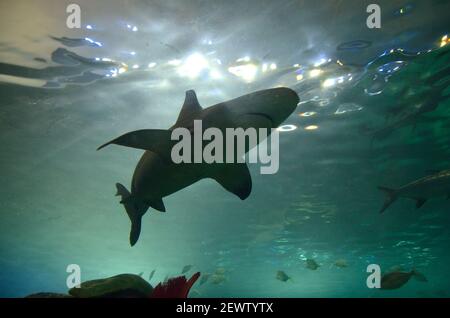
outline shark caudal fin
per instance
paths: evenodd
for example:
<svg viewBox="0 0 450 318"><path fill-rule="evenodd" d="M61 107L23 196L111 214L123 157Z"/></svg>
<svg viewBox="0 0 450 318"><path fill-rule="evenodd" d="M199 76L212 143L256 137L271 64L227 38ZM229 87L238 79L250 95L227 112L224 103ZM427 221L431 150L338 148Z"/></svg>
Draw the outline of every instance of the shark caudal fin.
<svg viewBox="0 0 450 318"><path fill-rule="evenodd" d="M150 206L136 199L121 183L116 183L117 192L115 196L121 196L121 200L120 203L123 204L130 219L131 223L131 228L129 240L130 240L130 245L133 246L135 245L140 235L141 229L141 221L142 217Z"/></svg>
<svg viewBox="0 0 450 318"><path fill-rule="evenodd" d="M379 186L378 189L384 192L386 196L384 204L381 209L380 212L380 214L384 212L389 206L397 200L397 192L396 190L385 187Z"/></svg>

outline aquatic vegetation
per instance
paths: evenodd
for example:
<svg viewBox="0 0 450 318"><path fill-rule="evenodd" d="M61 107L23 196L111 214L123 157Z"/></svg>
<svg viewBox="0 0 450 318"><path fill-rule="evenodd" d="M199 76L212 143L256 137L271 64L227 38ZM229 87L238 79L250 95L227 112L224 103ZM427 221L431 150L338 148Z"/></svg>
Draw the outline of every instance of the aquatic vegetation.
<svg viewBox="0 0 450 318"><path fill-rule="evenodd" d="M74 297L81 298L116 297L147 297L153 293L153 287L139 275L127 274L121 274L109 278L93 280L82 283L79 288L76 287L69 290L69 294Z"/></svg>
<svg viewBox="0 0 450 318"><path fill-rule="evenodd" d="M200 276L200 272L196 272L189 280L186 280L185 276L178 277L170 279L167 282L158 284L154 289L150 296L152 298L187 298L190 290Z"/></svg>

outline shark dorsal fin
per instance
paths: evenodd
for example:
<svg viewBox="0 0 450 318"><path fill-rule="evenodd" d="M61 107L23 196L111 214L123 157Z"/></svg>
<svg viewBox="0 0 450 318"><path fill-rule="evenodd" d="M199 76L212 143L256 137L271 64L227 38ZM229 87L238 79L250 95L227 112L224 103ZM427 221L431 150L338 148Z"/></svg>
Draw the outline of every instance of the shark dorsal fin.
<svg viewBox="0 0 450 318"><path fill-rule="evenodd" d="M198 113L202 111L202 108L199 103L196 94L194 90L188 90L187 92L186 90L186 95L184 103L178 117L177 122L178 123L182 121L191 119L197 115Z"/></svg>

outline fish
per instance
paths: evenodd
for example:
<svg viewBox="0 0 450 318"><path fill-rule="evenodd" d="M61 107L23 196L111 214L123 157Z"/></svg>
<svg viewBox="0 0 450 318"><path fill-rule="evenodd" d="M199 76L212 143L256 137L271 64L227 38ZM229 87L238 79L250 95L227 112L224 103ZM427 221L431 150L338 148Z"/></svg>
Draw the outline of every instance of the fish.
<svg viewBox="0 0 450 318"><path fill-rule="evenodd" d="M181 273L183 274L188 272L192 267L192 265L187 265L185 266L184 266Z"/></svg>
<svg viewBox="0 0 450 318"><path fill-rule="evenodd" d="M222 275L226 273L226 269L222 267L220 267L216 269L215 274L220 275Z"/></svg>
<svg viewBox="0 0 450 318"><path fill-rule="evenodd" d="M407 283L410 279L412 277L416 278L419 281L424 282L428 282L425 276L415 270L413 270L409 272L404 272L400 271L392 272L385 274L381 277L381 284L380 288L386 290L390 290L397 289L401 287Z"/></svg>
<svg viewBox="0 0 450 318"><path fill-rule="evenodd" d="M150 274L148 280L148 281L152 281L151 280L153 277L156 271L157 270L153 270Z"/></svg>
<svg viewBox="0 0 450 318"><path fill-rule="evenodd" d="M289 281L287 280L292 280L292 278L287 275L284 271L278 270L280 271L277 271L276 275L276 279L281 281L284 282Z"/></svg>
<svg viewBox="0 0 450 318"><path fill-rule="evenodd" d="M336 267L343 268L347 267L348 265L347 261L344 259L339 259L337 260L336 260L334 264Z"/></svg>
<svg viewBox="0 0 450 318"><path fill-rule="evenodd" d="M425 114L435 111L442 102L449 98L448 96L443 94L449 84L447 80L443 83L429 86L424 92L413 94L412 97L408 97L408 89L404 89L398 97L398 100L404 100L400 102L400 106L392 110L394 115L396 113L395 119L390 121L388 124L381 128L375 129L365 129L360 132L371 135L375 139L386 138L395 131L407 126L412 126L412 130L414 131L418 123L424 121L424 114ZM414 108L410 106L414 104Z"/></svg>
<svg viewBox="0 0 450 318"><path fill-rule="evenodd" d="M319 268L319 266L315 260L311 259L307 259L306 262L306 268L313 270L317 270L315 269Z"/></svg>
<svg viewBox="0 0 450 318"><path fill-rule="evenodd" d="M211 283L217 285L222 283L226 281L226 277L224 275L218 274L213 274L212 276L211 274L210 281Z"/></svg>
<svg viewBox="0 0 450 318"><path fill-rule="evenodd" d="M208 280L210 276L210 274L208 273L204 273L201 278L199 282L199 286L200 286L206 283Z"/></svg>
<svg viewBox="0 0 450 318"><path fill-rule="evenodd" d="M432 174L414 181L397 189L381 186L377 188L384 192L386 196L385 201L380 211L382 213L393 203L400 197L412 199L416 201L416 208L420 208L425 204L427 200L437 197L447 196L447 198L450 198L450 169L446 169Z"/></svg>
<svg viewBox="0 0 450 318"><path fill-rule="evenodd" d="M185 100L175 124L167 130L159 129L146 129L129 132L100 146L97 151L112 144L145 150L135 169L131 184L131 193L122 184L116 183L117 191L116 195L121 197L120 203L124 206L132 225L129 238L130 245L134 246L139 238L141 230L141 219L150 207L161 212L166 212L163 198L189 186L204 178L211 178L217 181L223 188L244 200L249 196L252 188L252 182L247 163L187 163L177 164L172 161L171 152L177 141L172 139L172 131L177 128L185 128L193 133L195 125L194 121L201 120L203 129L212 128L219 129L223 134L227 128L260 128L266 128L269 136L272 128L277 128L296 108L299 102L299 98L296 92L288 88L280 87L253 92L243 96L205 108L201 107L194 90L186 91ZM247 145L245 152L249 150ZM244 154L236 154L237 157Z"/></svg>

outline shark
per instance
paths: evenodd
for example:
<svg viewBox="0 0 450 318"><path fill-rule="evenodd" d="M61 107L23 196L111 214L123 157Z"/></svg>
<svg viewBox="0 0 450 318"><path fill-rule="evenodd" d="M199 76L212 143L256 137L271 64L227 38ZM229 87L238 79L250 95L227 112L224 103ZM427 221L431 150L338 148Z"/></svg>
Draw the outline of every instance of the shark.
<svg viewBox="0 0 450 318"><path fill-rule="evenodd" d="M261 90L204 108L200 105L195 90L186 90L184 102L175 124L167 130L161 129L145 129L129 132L110 141L100 146L98 150L112 144L145 150L135 168L131 183L131 192L120 183L116 183L117 191L116 195L121 197L120 203L124 206L132 225L129 238L130 245L134 246L138 240L141 232L141 219L150 207L161 212L167 211L162 199L205 178L210 178L215 180L227 191L244 200L250 195L252 187L252 180L247 164L238 162L228 163L174 163L171 157L171 151L176 142L171 137L173 130L177 128L185 128L194 135L194 121L201 120L203 129L215 128L223 132L228 128L253 128L257 129L264 128L268 129L268 135L293 113L299 102L299 97L294 90L284 87L273 88ZM249 150L246 144L245 153Z"/></svg>
<svg viewBox="0 0 450 318"><path fill-rule="evenodd" d="M386 194L386 198L381 210L380 213L382 213L393 203L399 198L402 197L412 199L416 201L416 207L419 208L423 206L426 202L428 200L432 198L446 196L450 199L450 169L437 171L430 171L431 174L407 184L397 189L380 186L378 188Z"/></svg>
<svg viewBox="0 0 450 318"><path fill-rule="evenodd" d="M444 94L450 82L450 80L445 80L440 83L432 85L428 85L424 92L420 93L416 93L409 96L409 87L405 88L398 96L399 106L395 107L391 112L387 114L389 118L394 117L388 124L381 128L369 129L366 127L362 127L362 133L370 135L375 139L379 139L386 138L394 132L404 127L412 126L412 131L415 130L419 122L425 121L424 116L438 109L439 105L450 97L448 94ZM447 68L445 74L449 74L450 68Z"/></svg>

